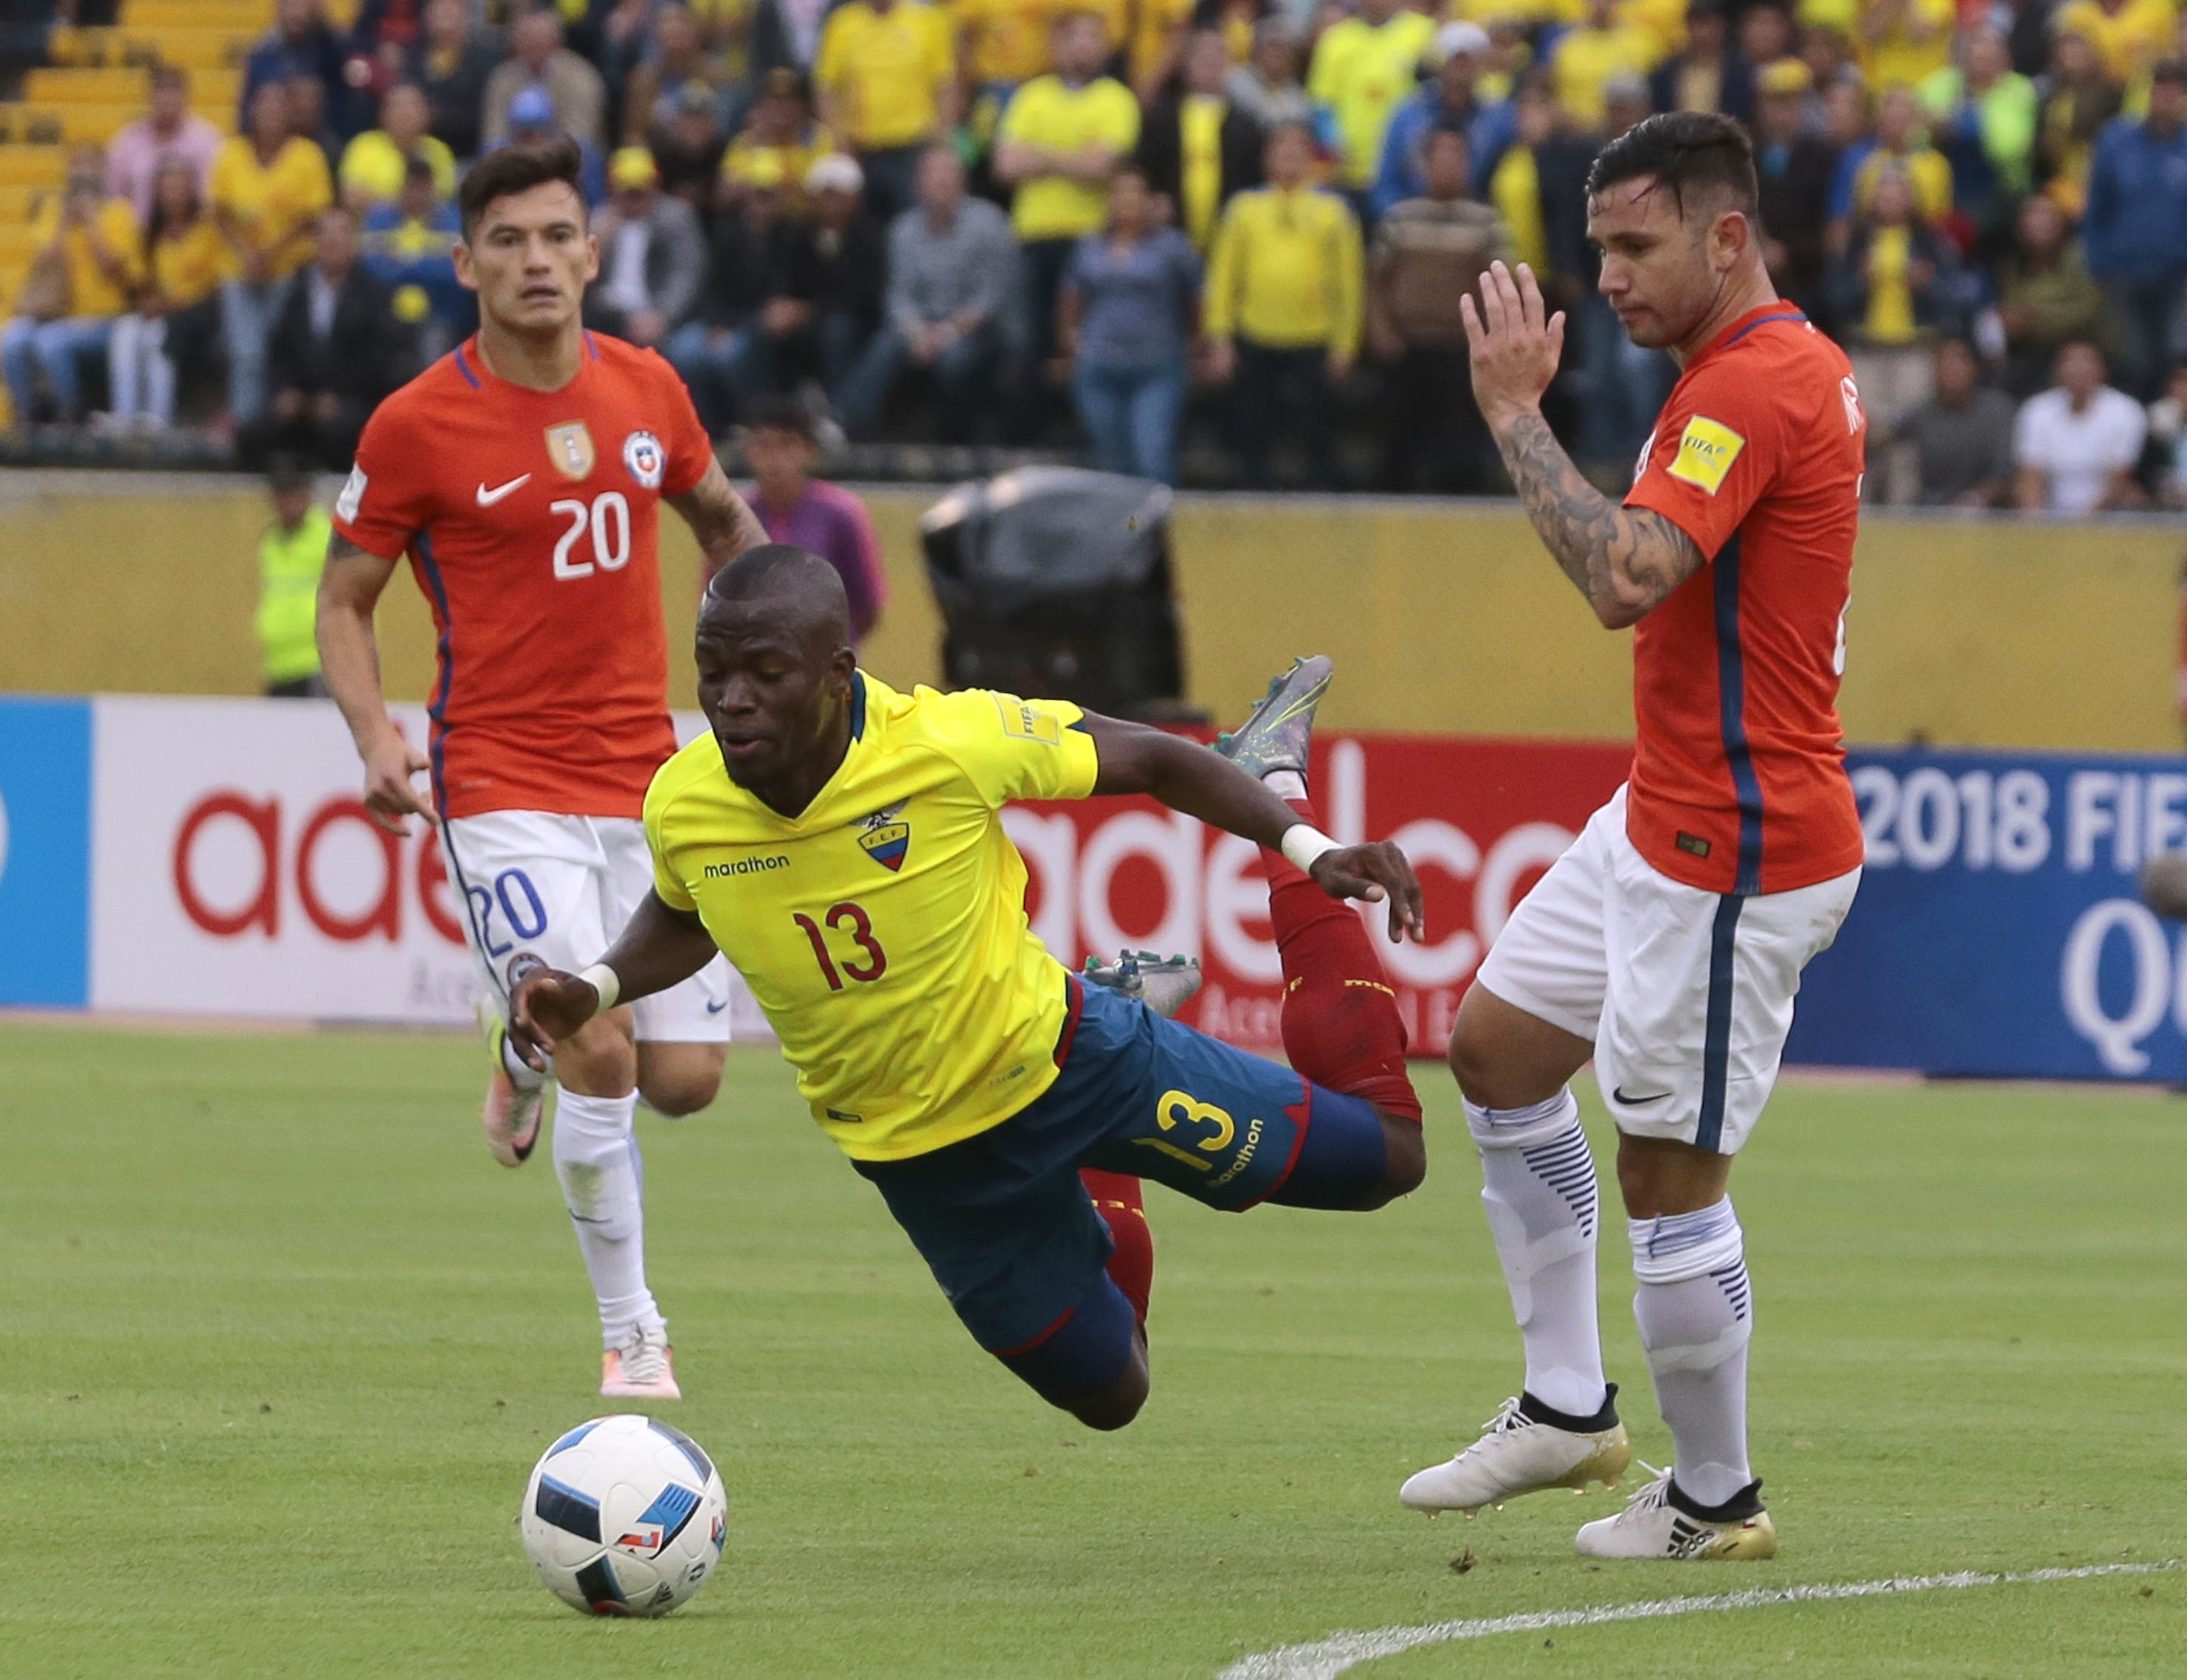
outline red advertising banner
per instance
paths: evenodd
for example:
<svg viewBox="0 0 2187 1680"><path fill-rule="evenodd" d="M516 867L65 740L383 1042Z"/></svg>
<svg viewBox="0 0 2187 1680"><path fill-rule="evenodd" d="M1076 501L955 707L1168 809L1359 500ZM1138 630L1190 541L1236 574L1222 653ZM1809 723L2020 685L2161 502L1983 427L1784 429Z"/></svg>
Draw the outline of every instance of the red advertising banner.
<svg viewBox="0 0 2187 1680"><path fill-rule="evenodd" d="M1624 744L1365 735L1317 739L1311 780L1323 829L1342 842L1390 839L1408 852L1425 885L1427 941L1392 947L1384 936L1380 907L1365 907L1416 1056L1442 1055L1460 996L1512 908L1628 773L1632 749ZM1004 823L1028 863L1034 930L1067 964L1127 947L1198 955L1207 982L1182 1017L1205 1031L1257 1053L1279 1050L1280 966L1268 926L1265 887L1257 848L1143 800L1103 799L1077 803L1037 802L1010 807Z"/></svg>

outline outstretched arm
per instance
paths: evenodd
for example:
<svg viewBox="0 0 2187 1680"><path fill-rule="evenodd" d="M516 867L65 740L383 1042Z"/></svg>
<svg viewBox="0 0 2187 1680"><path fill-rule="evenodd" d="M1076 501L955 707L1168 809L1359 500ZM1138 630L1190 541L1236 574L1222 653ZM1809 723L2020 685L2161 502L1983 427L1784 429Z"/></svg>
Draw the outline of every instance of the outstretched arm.
<svg viewBox="0 0 2187 1680"><path fill-rule="evenodd" d="M1539 400L1558 370L1566 326L1562 312L1549 316L1531 268L1521 263L1515 276L1499 260L1481 277L1479 307L1470 295L1460 300L1469 338L1473 384L1481 410L1532 524L1561 569L1583 593L1606 628L1632 626L1700 568L1705 557L1678 524L1651 510L1624 507L1589 485L1554 436L1540 413Z"/></svg>
<svg viewBox="0 0 2187 1680"><path fill-rule="evenodd" d="M717 947L698 915L669 907L655 891L649 893L605 956L582 976L543 968L526 974L512 993L509 1037L529 1065L541 1069L556 1046L607 1008L671 988L695 974L713 958Z"/></svg>
<svg viewBox="0 0 2187 1680"><path fill-rule="evenodd" d="M702 550L708 575L739 553L769 542L767 531L730 483L718 460L711 462L700 481L690 491L670 502L692 530Z"/></svg>
<svg viewBox="0 0 2187 1680"><path fill-rule="evenodd" d="M1088 712L1082 723L1094 739L1100 762L1094 795L1145 795L1179 812L1268 849L1281 850L1286 833L1303 826L1302 819L1263 784L1220 756L1185 738ZM1425 936L1420 884L1402 851L1386 841L1326 851L1312 862L1308 873L1330 897L1389 902L1389 937L1397 943L1408 932L1417 940Z"/></svg>
<svg viewBox="0 0 2187 1680"><path fill-rule="evenodd" d="M434 808L416 789L411 778L430 767L426 756L402 736L387 711L381 682L374 616L376 604L394 569L395 562L371 554L337 532L331 537L318 593L316 636L326 686L345 717L366 771L364 803L371 820L391 833L408 834L409 813L433 818Z"/></svg>

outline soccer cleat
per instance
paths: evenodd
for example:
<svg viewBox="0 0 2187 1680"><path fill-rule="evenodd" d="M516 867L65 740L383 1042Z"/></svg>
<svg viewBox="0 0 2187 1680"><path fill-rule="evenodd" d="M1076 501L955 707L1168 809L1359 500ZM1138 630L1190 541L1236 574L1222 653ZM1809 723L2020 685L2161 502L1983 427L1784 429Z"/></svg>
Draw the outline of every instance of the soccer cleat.
<svg viewBox="0 0 2187 1680"><path fill-rule="evenodd" d="M604 1352L600 1393L603 1397L677 1400L683 1398L672 1371L672 1352L664 1324L635 1326L620 1346Z"/></svg>
<svg viewBox="0 0 2187 1680"><path fill-rule="evenodd" d="M481 1121L490 1153L503 1166L514 1168L526 1160L537 1143L543 1107L544 1082L527 1089L519 1085L509 1071L504 1058L506 1026L497 1018L487 1027L487 1041L493 1058L493 1071L483 1105Z"/></svg>
<svg viewBox="0 0 2187 1680"><path fill-rule="evenodd" d="M1123 951L1114 964L1088 957L1081 975L1087 983L1103 986L1139 998L1159 1015L1172 1017L1200 989L1203 978L1199 961L1178 954L1165 958L1152 952Z"/></svg>
<svg viewBox="0 0 2187 1680"><path fill-rule="evenodd" d="M1760 1559L1773 1557L1778 1548L1774 1523L1758 1497L1759 1481L1751 1483L1719 1508L1695 1508L1677 1488L1668 1470L1633 1494L1621 1514L1582 1525L1574 1539L1580 1555L1605 1559L1661 1559L1674 1560Z"/></svg>
<svg viewBox="0 0 2187 1680"><path fill-rule="evenodd" d="M1324 656L1296 659L1289 671L1272 680L1267 694L1235 731L1220 734L1213 749L1257 778L1285 769L1303 775L1307 768L1309 741L1316 709L1325 694L1333 675L1333 662Z"/></svg>
<svg viewBox="0 0 2187 1680"><path fill-rule="evenodd" d="M1403 1484L1398 1497L1407 1507L1431 1513L1453 1509L1470 1515L1484 1506L1501 1507L1507 1500L1555 1487L1583 1493L1592 1481L1614 1491L1633 1458L1628 1435L1614 1412L1615 1385L1611 1385L1600 1414L1579 1422L1603 1426L1573 1430L1530 1415L1528 1397L1512 1396L1483 1427L1482 1436L1447 1463L1417 1472Z"/></svg>

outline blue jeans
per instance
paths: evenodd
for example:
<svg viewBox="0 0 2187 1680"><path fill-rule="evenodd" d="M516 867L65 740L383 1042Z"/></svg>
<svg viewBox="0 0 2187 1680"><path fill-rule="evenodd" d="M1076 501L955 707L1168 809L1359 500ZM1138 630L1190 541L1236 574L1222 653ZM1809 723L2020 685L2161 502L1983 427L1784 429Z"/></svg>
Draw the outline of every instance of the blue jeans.
<svg viewBox="0 0 2187 1680"><path fill-rule="evenodd" d="M1173 486L1176 480L1175 452L1186 383L1181 360L1148 363L1093 363L1082 359L1074 369L1073 392L1080 414L1103 470L1139 476Z"/></svg>
<svg viewBox="0 0 2187 1680"><path fill-rule="evenodd" d="M82 419L81 386L77 365L78 356L89 352L104 355L114 328L113 317L77 317L42 323L20 317L10 319L0 331L0 358L18 424L29 421L37 395L37 374L42 371L64 423Z"/></svg>
<svg viewBox="0 0 2187 1680"><path fill-rule="evenodd" d="M989 391L1000 352L993 323L987 323L953 340L937 354L930 368L937 387L939 429L946 441L959 441L967 440L975 422L975 399ZM891 324L874 334L830 396L845 430L853 436L869 435L897 376L911 357L908 337Z"/></svg>
<svg viewBox="0 0 2187 1680"><path fill-rule="evenodd" d="M224 282L220 293L222 334L228 362L228 407L230 419L239 427L256 422L262 415L267 398L268 344L287 294L287 280L275 280L256 285L239 278Z"/></svg>
<svg viewBox="0 0 2187 1680"><path fill-rule="evenodd" d="M1588 464L1612 462L1622 466L1636 458L1675 379L1675 371L1663 353L1634 346L1607 301L1591 292L1579 313L1583 391L1579 457Z"/></svg>
<svg viewBox="0 0 2187 1680"><path fill-rule="evenodd" d="M753 324L726 330L693 321L676 329L664 342L662 353L689 387L695 407L711 435L719 435L734 422L745 401L763 379L767 347L765 338Z"/></svg>

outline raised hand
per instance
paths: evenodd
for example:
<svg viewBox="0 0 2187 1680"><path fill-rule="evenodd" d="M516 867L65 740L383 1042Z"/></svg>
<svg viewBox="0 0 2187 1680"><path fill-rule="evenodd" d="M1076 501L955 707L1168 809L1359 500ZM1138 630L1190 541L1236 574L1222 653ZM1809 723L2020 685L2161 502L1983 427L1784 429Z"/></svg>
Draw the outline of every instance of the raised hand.
<svg viewBox="0 0 2187 1680"><path fill-rule="evenodd" d="M1562 311L1549 313L1530 266L1521 262L1514 273L1499 259L1481 277L1479 305L1471 295L1461 296L1461 312L1468 334L1472 383L1481 414L1493 430L1510 419L1538 413L1541 398L1560 369L1566 319Z"/></svg>
<svg viewBox="0 0 2187 1680"><path fill-rule="evenodd" d="M1396 845L1384 841L1332 850L1315 858L1309 874L1330 897L1388 903L1388 936L1392 943L1401 942L1408 933L1417 943L1425 937L1421 888L1408 857Z"/></svg>
<svg viewBox="0 0 2187 1680"><path fill-rule="evenodd" d="M599 1012L599 994L591 983L565 972L542 967L524 975L511 996L508 1037L526 1065L543 1072L559 1042L576 1033Z"/></svg>

